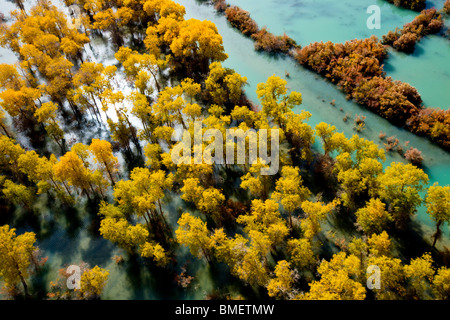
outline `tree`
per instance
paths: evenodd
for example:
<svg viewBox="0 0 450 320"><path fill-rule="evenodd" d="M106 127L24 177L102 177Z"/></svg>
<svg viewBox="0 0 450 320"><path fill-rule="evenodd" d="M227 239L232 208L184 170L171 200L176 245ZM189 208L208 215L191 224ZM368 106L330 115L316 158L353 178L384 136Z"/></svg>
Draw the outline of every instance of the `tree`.
<svg viewBox="0 0 450 320"><path fill-rule="evenodd" d="M227 264L231 268L233 272L235 266L241 261L246 251L248 240L241 235L237 233L234 238L229 238L226 234L223 229L215 229L210 239L212 244L214 255L219 262L223 262Z"/></svg>
<svg viewBox="0 0 450 320"><path fill-rule="evenodd" d="M204 189L200 184L200 182L198 178L188 178L184 180L183 181L183 186L180 190L183 194L181 195L181 199L192 202L196 204L200 201L201 197L202 192L203 193Z"/></svg>
<svg viewBox="0 0 450 320"><path fill-rule="evenodd" d="M0 85L2 88L9 89L18 90L25 85L24 79L23 78L19 73L16 66L12 64L6 64L2 63L1 65L0 63Z"/></svg>
<svg viewBox="0 0 450 320"><path fill-rule="evenodd" d="M324 151L324 156L328 156L331 152L336 150L340 152L347 151L350 147L349 142L342 133L336 132L336 127L323 122L320 123L315 126L315 132L318 137L322 140L322 147Z"/></svg>
<svg viewBox="0 0 450 320"><path fill-rule="evenodd" d="M429 288L433 280L435 272L433 265L433 260L430 253L425 253L420 257L411 260L410 264L404 266L405 276L409 281L412 287L413 291L413 295L421 299L426 298L425 293Z"/></svg>
<svg viewBox="0 0 450 320"><path fill-rule="evenodd" d="M30 274L29 269L33 252L36 250L35 244L36 240L35 232L26 232L20 235L16 235L14 228L10 229L9 225L5 225L0 228L0 254L2 258L0 261L0 276L7 288L15 287L20 282L22 285L24 290L25 296L28 296L28 287L27 280Z"/></svg>
<svg viewBox="0 0 450 320"><path fill-rule="evenodd" d="M385 155L383 149L381 149L373 142L355 135L349 140L345 139L344 143L340 144L339 153L336 157L336 161L334 166L334 170L337 174L337 178L340 183L342 191L340 196L345 206L351 209L357 207L358 201L360 201L368 196L373 197L377 194L379 186L378 176L382 173L383 169L382 162L385 161Z"/></svg>
<svg viewBox="0 0 450 320"><path fill-rule="evenodd" d="M186 104L183 98L182 99L183 90L181 86L174 87L167 87L159 93L158 102L154 106L155 116L161 120L161 122L169 126L173 126L177 123L182 125L185 130L187 128L185 123L183 119L182 111Z"/></svg>
<svg viewBox="0 0 450 320"><path fill-rule="evenodd" d="M19 156L18 160L18 164L20 171L27 175L28 179L36 183L37 187L38 187L37 194L41 194L47 192L52 189L61 200L68 204L73 204L74 200L71 195L71 192L69 187L65 181L58 182L54 172L54 166L57 162L56 156L51 155L49 160L45 157L40 157L33 149Z"/></svg>
<svg viewBox="0 0 450 320"><path fill-rule="evenodd" d="M266 253L260 251L253 245L247 249L245 254L242 259L242 261L237 264L234 269L234 273L242 280L248 283L253 286L266 286L269 278L266 262Z"/></svg>
<svg viewBox="0 0 450 320"><path fill-rule="evenodd" d="M19 90L9 89L3 90L0 94L0 100L1 98L0 106L13 118L17 118L20 122L24 128L32 128L36 122L33 116L37 108L37 104L36 103L37 99L41 97L41 93L40 90L23 86Z"/></svg>
<svg viewBox="0 0 450 320"><path fill-rule="evenodd" d="M241 215L235 221L245 225L244 230L248 234L252 231L257 231L267 235L272 245L278 245L282 244L289 231L284 220L281 216L278 209L279 207L275 201L270 199L263 201L259 199L254 199L251 204L251 211L249 214Z"/></svg>
<svg viewBox="0 0 450 320"><path fill-rule="evenodd" d="M366 206L357 210L355 213L357 220L358 225L361 227L366 234L378 233L382 232L387 224L392 221L392 217L390 213L385 210L385 205L380 199L376 198L377 199L371 198L366 204Z"/></svg>
<svg viewBox="0 0 450 320"><path fill-rule="evenodd" d="M302 103L302 94L294 91L287 95L287 81L273 75L267 79L266 83L259 83L257 86L257 94L262 106L262 111L264 115L278 124L279 127L284 129L285 126L282 120L285 113L286 113L296 106Z"/></svg>
<svg viewBox="0 0 450 320"><path fill-rule="evenodd" d="M372 234L372 236L367 239L367 243L369 251L371 256L377 257L384 256L388 257L391 256L391 241L389 238L389 236L386 231L381 232L383 233L377 234Z"/></svg>
<svg viewBox="0 0 450 320"><path fill-rule="evenodd" d="M166 266L169 262L169 257L167 253L164 249L159 243L151 242L145 242L141 247L140 252L141 256L147 258L151 257L156 263L157 265L161 267Z"/></svg>
<svg viewBox="0 0 450 320"><path fill-rule="evenodd" d="M135 79L136 86L142 94L149 90L146 83L141 83L144 78L150 79L150 75L154 80L158 93L162 90L157 76L160 68L165 66L165 62L159 59L154 55L145 53L141 54L126 47L120 47L118 51L115 55L116 59L121 62L125 70L126 75Z"/></svg>
<svg viewBox="0 0 450 320"><path fill-rule="evenodd" d="M436 223L436 229L432 246L434 247L437 241L441 234L440 226L446 222L450 222L450 186L440 186L436 183L431 186L428 189L425 201L427 209L427 212Z"/></svg>
<svg viewBox="0 0 450 320"><path fill-rule="evenodd" d="M133 252L135 249L144 244L149 235L148 230L140 224L138 224L135 226L131 225L125 218L120 218L106 217L100 221L100 226L99 231L102 236L106 239L116 244L120 247L125 249L129 252Z"/></svg>
<svg viewBox="0 0 450 320"><path fill-rule="evenodd" d="M87 163L80 158L75 151L69 151L59 159L59 160L54 166L54 173L56 178L61 182L66 181L70 185L79 188L89 197L90 194L96 194L96 188L94 188L94 173L87 167ZM104 180L101 179L97 184L98 190L102 193L102 188L104 184Z"/></svg>
<svg viewBox="0 0 450 320"><path fill-rule="evenodd" d="M162 149L160 145L156 143L148 143L144 148L144 153L146 162L144 163L148 166L153 170L157 170L161 168L162 162L161 156L162 152Z"/></svg>
<svg viewBox="0 0 450 320"><path fill-rule="evenodd" d="M309 197L311 193L307 187L303 186L302 177L300 176L299 167L283 166L280 179L277 180L275 189L271 197L275 200L280 202L284 209L288 212L289 218L289 223L291 228L293 227L292 222L292 214L294 210L300 207L301 203Z"/></svg>
<svg viewBox="0 0 450 320"><path fill-rule="evenodd" d="M262 159L258 158L257 162L252 164L249 170L245 175L241 177L241 182L240 187L244 189L248 189L251 195L255 197L258 197L264 200L267 199L269 188L270 177L266 175L261 175L261 169L268 167Z"/></svg>
<svg viewBox="0 0 450 320"><path fill-rule="evenodd" d="M103 217L100 223L100 227L99 232L104 238L116 244L131 253L139 252L142 257L151 258L160 266L165 266L169 261L167 253L161 245L154 241L149 241L150 232L141 224L132 225L126 218L126 215L122 208L102 201L98 214Z"/></svg>
<svg viewBox="0 0 450 320"><path fill-rule="evenodd" d="M21 176L22 175L17 164L18 164L18 160L20 156L26 152L23 149L20 145L15 143L15 140L3 135L0 135L0 168L3 172L7 172L11 174L11 175L19 180L23 180Z"/></svg>
<svg viewBox="0 0 450 320"><path fill-rule="evenodd" d="M293 272L290 268L290 264L285 260L277 261L277 265L275 267L275 278L271 279L268 284L267 288L269 296L273 297L276 296L285 296L291 291L293 282L294 282L293 276Z"/></svg>
<svg viewBox="0 0 450 320"><path fill-rule="evenodd" d="M101 63L90 62L86 61L81 64L79 69L73 77L72 82L75 88L69 92L70 98L76 103L91 111L92 115L96 117L97 121L100 122L100 109L106 113L109 107L108 104L108 98L111 100L114 96L112 88L112 84L117 68L114 66L108 66L104 67Z"/></svg>
<svg viewBox="0 0 450 320"><path fill-rule="evenodd" d="M209 66L209 74L205 81L206 92L212 103L219 105L224 105L225 103L236 104L239 102L243 93L243 88L247 83L247 78L240 75L232 69L222 67L221 62L212 62Z"/></svg>
<svg viewBox="0 0 450 320"><path fill-rule="evenodd" d="M228 238L222 229L216 229L214 233L210 238L215 255L218 261L225 262L230 268L232 274L247 283L253 286L266 286L269 280L267 260L267 255L270 249L271 241L267 235L255 230L250 230L249 234L250 242L250 246L248 246L249 240L245 238L240 234L236 234L234 238Z"/></svg>
<svg viewBox="0 0 450 320"><path fill-rule="evenodd" d="M99 299L107 282L109 274L109 271L106 270L97 266L82 273L80 280L80 292L84 300L85 299Z"/></svg>
<svg viewBox="0 0 450 320"><path fill-rule="evenodd" d="M152 132L157 125L156 120L154 113L153 108L150 104L148 99L145 95L135 91L133 91L128 98L133 104L133 106L131 110L131 114L137 117L142 122L143 130L139 132L139 136L147 141L151 141L152 137Z"/></svg>
<svg viewBox="0 0 450 320"><path fill-rule="evenodd" d="M107 120L108 126L111 132L111 136L112 140L118 143L120 147L125 149L129 156L133 154L131 147L131 140L140 151L140 145L136 135L136 129L126 118L123 113L117 113L117 123L110 119Z"/></svg>
<svg viewBox="0 0 450 320"><path fill-rule="evenodd" d="M91 26L95 29L103 30L107 30L111 32L112 38L112 42L118 47L122 46L124 42L123 37L120 31L119 26L128 22L128 17L124 15L118 16L119 11L115 12L110 8L105 8L105 10L99 11L93 16L94 22ZM123 21L124 17L126 19Z"/></svg>
<svg viewBox="0 0 450 320"><path fill-rule="evenodd" d="M424 189L429 180L427 174L422 170L410 164L395 163L394 161L385 171L383 175L382 173L377 179L380 184L380 189L379 193L380 197L388 202L390 206L389 209L393 212L393 217L398 226L403 226L409 217L415 212L415 208L422 203L422 199L419 193Z"/></svg>
<svg viewBox="0 0 450 320"><path fill-rule="evenodd" d="M0 127L3 132L2 134L6 135L8 138L12 138L12 134L9 132L11 131L8 125L7 124L5 115L4 111L0 109Z"/></svg>
<svg viewBox="0 0 450 320"><path fill-rule="evenodd" d="M311 161L313 157L311 148L315 141L315 136L314 131L311 126L304 122L311 118L311 113L304 111L299 112L301 113L287 112L284 114L285 130L286 137L292 147L291 152L299 152L300 159L304 160Z"/></svg>
<svg viewBox="0 0 450 320"><path fill-rule="evenodd" d="M191 254L200 258L204 257L209 263L211 260L211 241L207 227L206 223L199 218L193 216L188 213L183 213L181 217L178 221L179 228L175 232L177 241L181 244L189 247Z"/></svg>
<svg viewBox="0 0 450 320"><path fill-rule="evenodd" d="M209 214L213 217L215 221L219 221L221 217L220 214L220 210L222 206L225 201L225 197L220 190L212 187L210 187L203 191L200 199L198 203L198 208L202 211Z"/></svg>
<svg viewBox="0 0 450 320"><path fill-rule="evenodd" d="M130 180L117 182L114 188L114 197L118 202L120 206L129 212L132 212L145 219L149 229L150 227L150 222L165 221L164 219L161 202L165 195L163 191L171 189L173 182L173 178L172 174L167 175L161 170L152 172L147 168L135 167L130 174Z"/></svg>
<svg viewBox="0 0 450 320"><path fill-rule="evenodd" d="M117 157L114 156L112 152L112 148L111 144L107 141L98 139L93 139L89 147L89 151L94 155L94 161L100 165L102 170L106 172L110 180L113 187L114 187L115 183L114 177L118 175L118 169L119 165Z"/></svg>

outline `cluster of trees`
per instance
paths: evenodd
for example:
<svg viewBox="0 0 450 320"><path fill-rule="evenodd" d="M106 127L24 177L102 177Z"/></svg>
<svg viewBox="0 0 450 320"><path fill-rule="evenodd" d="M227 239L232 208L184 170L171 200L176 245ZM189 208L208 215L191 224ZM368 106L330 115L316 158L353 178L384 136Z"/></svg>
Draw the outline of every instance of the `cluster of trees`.
<svg viewBox="0 0 450 320"><path fill-rule="evenodd" d="M394 4L394 5L399 7L400 6L409 9L417 11L419 11L425 8L426 4L426 0L386 0L389 2Z"/></svg>
<svg viewBox="0 0 450 320"><path fill-rule="evenodd" d="M443 23L441 15L435 8L430 8L432 9L423 10L412 22L405 24L401 30L397 29L394 31L390 31L382 37L382 44L391 45L394 49L409 53L413 52L415 47L415 43L428 34L433 34L438 33L442 29Z"/></svg>

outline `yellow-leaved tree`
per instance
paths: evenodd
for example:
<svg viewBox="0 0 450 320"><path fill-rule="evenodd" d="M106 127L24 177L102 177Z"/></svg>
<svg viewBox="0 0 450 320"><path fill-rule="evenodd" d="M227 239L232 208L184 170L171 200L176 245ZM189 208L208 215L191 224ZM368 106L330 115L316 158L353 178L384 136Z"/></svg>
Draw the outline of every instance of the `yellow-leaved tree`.
<svg viewBox="0 0 450 320"><path fill-rule="evenodd" d="M0 226L0 280L1 278L7 290L13 291L16 286L20 283L22 284L25 296L28 296L28 286L27 282L30 274L30 265L32 261L32 256L36 248L34 245L36 241L36 235L32 232L26 232L17 236L14 228L10 229L9 225Z"/></svg>

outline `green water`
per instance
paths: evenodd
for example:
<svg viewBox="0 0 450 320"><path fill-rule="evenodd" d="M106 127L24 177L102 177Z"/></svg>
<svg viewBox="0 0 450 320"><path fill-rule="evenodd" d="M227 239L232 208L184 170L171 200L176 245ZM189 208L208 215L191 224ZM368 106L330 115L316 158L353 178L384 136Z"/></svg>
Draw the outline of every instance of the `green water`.
<svg viewBox="0 0 450 320"><path fill-rule="evenodd" d="M98 221L95 212L86 212L81 205L72 216L60 210L56 211L50 204L42 203L41 214L45 216L39 227L39 245L48 259L43 279L44 284L56 279L58 269L83 261L109 270L110 274L102 299L200 299L214 288L233 293L242 292L242 286L219 267L215 269L190 255L187 248L181 247L177 248L177 267L167 272L130 257L95 232ZM223 38L225 49L230 57L224 64L248 78L249 85L246 89L247 95L256 102L256 85L274 74L284 78L286 70L291 74L288 80L289 89L303 93L303 103L296 111L305 110L313 113L309 123L313 126L322 121L333 124L348 136L354 135L353 121L344 122L343 117L347 114L353 116L357 114L366 116L366 130L359 134L380 144L378 134L381 130L389 136L396 135L402 142L410 140L410 145L420 149L425 157L424 168L430 178L430 183L437 181L442 185L450 184L450 155L425 139L393 126L385 120L367 111L359 105L345 99L344 95L334 86L287 58L275 58L254 51L252 41L231 28L224 17L215 13L212 7L194 0L182 0L178 2L186 7L186 17L213 21ZM341 41L369 36L373 33L365 28L365 8L370 4L379 4L385 17L380 31L374 30L373 34L380 35L412 19L414 13L396 8L381 1L319 1L309 1L278 2L266 0L257 2L248 0L237 3L251 12L260 25L266 24L275 33L285 32L303 44L322 40ZM175 228L180 212L190 209L177 197L169 197L164 207L169 225ZM186 263L189 275L196 277L190 289L178 288L173 280ZM429 237L434 226L422 206L417 215L425 237ZM401 55L393 55L389 73L398 72L399 80L404 73L400 71L407 63L400 63ZM386 166L392 161L404 161L401 156L391 152L387 157ZM123 254L126 262L117 265L111 257ZM436 71L436 83L442 80L442 68L434 67ZM449 228L445 225L444 229L444 243L448 246ZM434 106L450 100L439 94ZM14 58L6 54L0 58L1 62L13 62ZM421 64L423 59L412 56L403 59L415 59ZM26 226L18 232L36 230ZM16 220L26 220L19 211ZM335 107L329 103L335 99ZM424 41L425 50L430 49ZM430 90L436 89L432 84Z"/></svg>

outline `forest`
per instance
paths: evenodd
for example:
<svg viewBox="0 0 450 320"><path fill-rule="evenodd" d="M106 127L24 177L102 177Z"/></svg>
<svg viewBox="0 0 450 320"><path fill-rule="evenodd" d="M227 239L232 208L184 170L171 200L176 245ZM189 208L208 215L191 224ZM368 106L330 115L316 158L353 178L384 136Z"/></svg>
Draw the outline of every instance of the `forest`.
<svg viewBox="0 0 450 320"><path fill-rule="evenodd" d="M185 248L190 259L234 279L241 289L236 294L218 290L206 293L204 299L375 300L446 300L450 298L450 255L442 232L450 220L450 185L429 184L430 179L412 150L406 158L412 163L386 162L386 151L377 144L356 134L346 137L336 126L322 122L314 126L308 124L312 113L302 110L302 93L291 89L283 78L274 74L256 86L257 102L247 98L248 78L225 66L228 57L216 25L209 20L185 19L185 7L171 0L66 0L63 7L46 0L38 0L30 7L16 0L16 8L0 25L0 45L16 54L17 64L0 63L0 270L2 299L101 300L111 275L105 266L76 261L80 268L79 288L74 290L65 285L72 274L63 263L57 273L47 271L51 257L39 246L49 235L47 226L82 214L89 222L73 228L86 228L92 237L105 239L123 254L113 257L118 265L134 260L143 271L161 275L167 286L189 287L196 279L183 264L179 248ZM411 53L416 42L428 34L442 32L444 12L428 8L400 30L391 31L381 40L375 37L343 43L317 42L302 47L286 35L276 37L264 27L260 29L249 13L222 0L214 0L212 5L225 15L230 25L255 41L255 50L293 56L298 63L335 83L350 98L398 126L428 138L446 150L450 147L450 110L424 107L417 88L386 76L382 66L389 47ZM279 171L273 176L261 174L261 170L270 166L261 158L241 164L193 163L174 164L170 155L179 143L173 137L183 131L194 139L194 123L200 121L202 133L214 128L223 134L223 152L229 148L226 129L255 130L260 137L261 130L279 130ZM415 233L414 215L421 204L435 224L432 237L424 238ZM113 48L115 61L107 66L87 54L104 41ZM380 289L367 289L368 267L375 265L381 270ZM421 11L424 1L392 1L398 5ZM202 152L216 155L208 141L202 141ZM80 9L80 16L70 17L65 11L74 6Z"/></svg>

